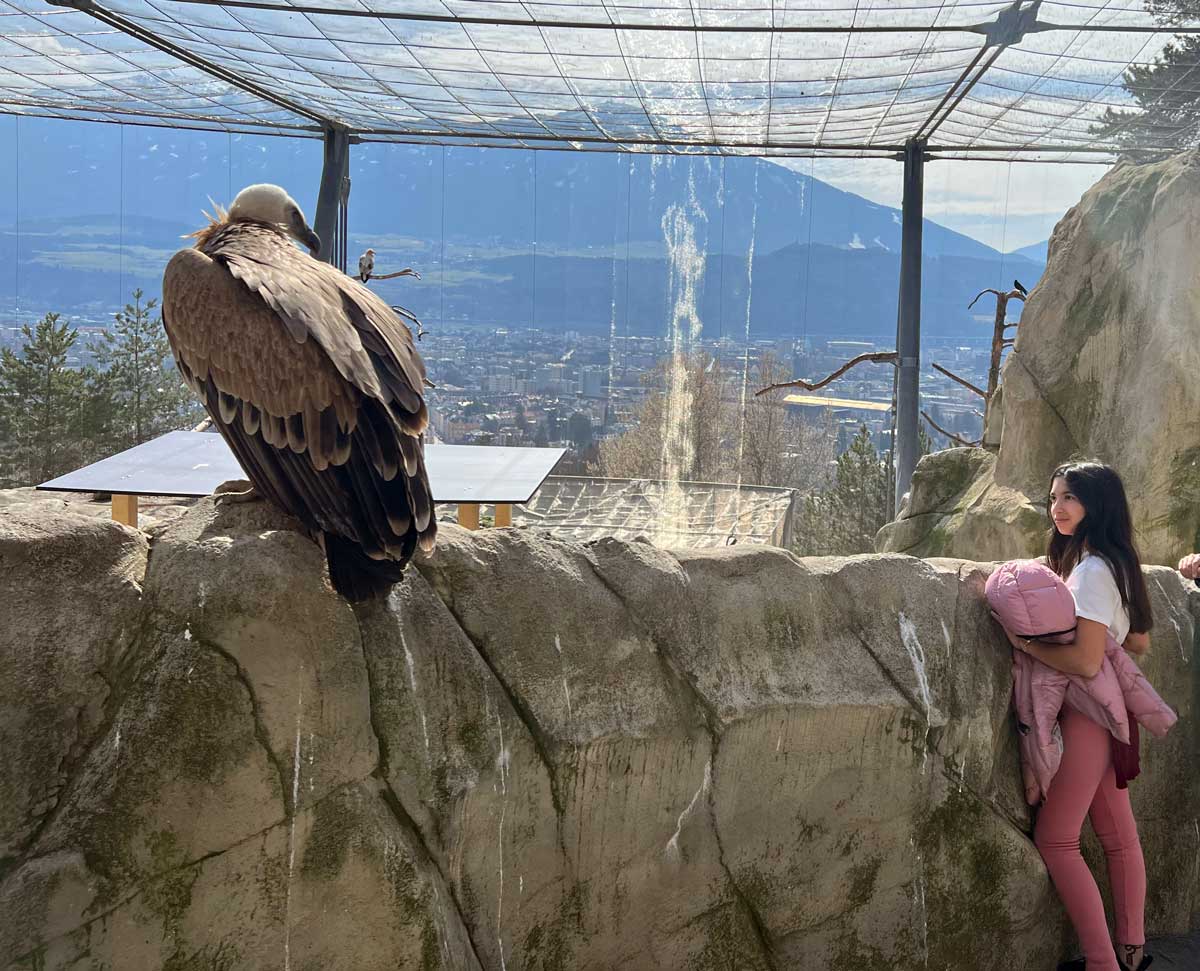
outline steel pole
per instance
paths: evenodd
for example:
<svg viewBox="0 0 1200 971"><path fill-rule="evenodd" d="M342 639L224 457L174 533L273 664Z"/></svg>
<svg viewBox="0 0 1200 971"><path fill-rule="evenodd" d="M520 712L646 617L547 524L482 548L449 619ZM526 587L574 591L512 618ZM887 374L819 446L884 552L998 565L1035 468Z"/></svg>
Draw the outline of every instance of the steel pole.
<svg viewBox="0 0 1200 971"><path fill-rule="evenodd" d="M913 139L906 143L904 155L902 226L902 241L899 288L897 341L898 361L896 425L896 464L895 497L897 513L902 498L908 490L918 457L918 427L920 404L919 380L920 372L920 327L923 203L923 170L925 158L925 141Z"/></svg>
<svg viewBox="0 0 1200 971"><path fill-rule="evenodd" d="M339 214L339 205L342 199L344 181L348 178L350 136L345 129L331 127L326 129L324 141L324 159L316 213L314 229L320 240L320 259L334 264L338 250L335 244L338 236Z"/></svg>

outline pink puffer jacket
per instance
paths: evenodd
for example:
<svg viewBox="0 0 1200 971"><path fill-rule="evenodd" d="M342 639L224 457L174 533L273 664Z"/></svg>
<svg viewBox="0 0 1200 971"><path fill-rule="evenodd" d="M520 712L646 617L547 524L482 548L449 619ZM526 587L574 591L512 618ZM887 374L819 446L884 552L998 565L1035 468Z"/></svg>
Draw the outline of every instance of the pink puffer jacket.
<svg viewBox="0 0 1200 971"><path fill-rule="evenodd" d="M1029 655L1013 651L1013 699L1018 721L1022 767L1027 801L1033 806L1044 797L1061 760L1061 741L1056 730L1059 711L1065 702L1108 730L1120 743L1130 743L1130 717L1156 736L1164 736L1177 719L1176 713L1163 701L1127 653L1110 635L1107 640L1104 661L1098 674L1091 678L1058 672ZM984 589L994 616L1005 628L1020 636L1067 643L1072 642L1077 622L1074 599L1062 579L1046 566L1034 560L1016 560L1001 565L990 576Z"/></svg>

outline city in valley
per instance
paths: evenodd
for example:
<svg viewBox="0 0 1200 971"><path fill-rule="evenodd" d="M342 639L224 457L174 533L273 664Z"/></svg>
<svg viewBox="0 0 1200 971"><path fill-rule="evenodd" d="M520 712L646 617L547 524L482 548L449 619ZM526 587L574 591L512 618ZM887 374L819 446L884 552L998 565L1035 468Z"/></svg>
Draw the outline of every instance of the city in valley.
<svg viewBox="0 0 1200 971"><path fill-rule="evenodd" d="M634 428L648 396L663 392L673 344L667 338L464 326L448 322L424 331L418 344L435 387L429 393L433 439L447 444L476 444L558 446L569 449L556 471L563 474L595 473L598 443ZM721 406L736 412L742 406L743 388L752 400L766 365L774 382L800 378L816 383L858 355L892 349L871 340L813 335L747 343L733 340L697 341L679 350L721 377ZM880 454L890 447L893 367L886 363L863 363L814 393L796 387L770 393L799 419L830 422L837 437L835 454L842 451L863 425ZM921 388L923 408L940 427L968 441L978 441L982 428L982 398L932 368L936 362L978 387L986 387L991 350L989 339L933 338L923 342ZM98 320L71 320L80 333L67 364L76 368L89 363L106 325ZM0 345L18 354L23 340L18 326L0 328ZM953 444L926 425L927 434L940 445Z"/></svg>

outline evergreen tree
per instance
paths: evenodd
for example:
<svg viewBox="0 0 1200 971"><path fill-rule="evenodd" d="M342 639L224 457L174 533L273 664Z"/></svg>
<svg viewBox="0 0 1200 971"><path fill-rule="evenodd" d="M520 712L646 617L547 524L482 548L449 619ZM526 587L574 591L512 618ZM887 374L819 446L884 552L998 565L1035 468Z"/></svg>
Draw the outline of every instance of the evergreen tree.
<svg viewBox="0 0 1200 971"><path fill-rule="evenodd" d="M21 329L25 342L19 355L6 348L0 355L0 482L7 486L33 485L75 468L80 464L79 430L87 409L83 375L67 366L68 355L78 336L77 331L55 313L49 313L33 327L24 324Z"/></svg>
<svg viewBox="0 0 1200 971"><path fill-rule="evenodd" d="M591 420L587 415L580 412L574 412L567 421L567 433L569 439L577 450L583 450L591 444L593 437Z"/></svg>
<svg viewBox="0 0 1200 971"><path fill-rule="evenodd" d="M1200 87L1196 85L1197 70L1200 66L1200 35L1178 35L1150 63L1131 66L1124 74L1124 84L1139 106L1131 110L1106 109L1099 123L1091 128L1094 134L1117 141L1124 155L1135 160L1154 158L1155 154L1137 151L1137 146L1149 144L1184 149L1196 147L1200 142ZM1200 18L1200 0L1147 0L1146 8L1167 31L1176 24Z"/></svg>
<svg viewBox="0 0 1200 971"><path fill-rule="evenodd" d="M874 551L874 535L888 520L888 501L889 479L886 461L878 455L866 426L861 426L844 453L837 458L833 485L828 490L805 498L799 512L793 547L801 555L844 555Z"/></svg>
<svg viewBox="0 0 1200 971"><path fill-rule="evenodd" d="M96 387L111 396L110 451L118 451L152 439L168 431L189 427L201 418L201 409L177 372L160 315L153 316L158 301L152 299L142 304L143 290L133 291L133 302L115 315L115 326L103 335L103 342L97 351L97 362L108 379Z"/></svg>

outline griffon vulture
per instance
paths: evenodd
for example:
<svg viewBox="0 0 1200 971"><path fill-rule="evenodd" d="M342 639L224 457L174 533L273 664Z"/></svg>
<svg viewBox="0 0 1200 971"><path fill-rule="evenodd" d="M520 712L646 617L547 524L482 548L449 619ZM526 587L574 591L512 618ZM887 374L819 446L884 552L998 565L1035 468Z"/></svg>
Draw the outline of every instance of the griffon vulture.
<svg viewBox="0 0 1200 971"><path fill-rule="evenodd" d="M195 234L196 244L175 254L164 271L162 311L164 326L185 382L196 392L246 472L256 492L302 523L324 547L333 588L353 602L384 593L401 575L416 546L432 551L437 526L423 456L423 435L428 415L422 392L426 371L408 330L385 303L357 281L294 247L295 239L316 253L320 242L291 196L275 185L253 185L239 193L230 209Z"/></svg>

